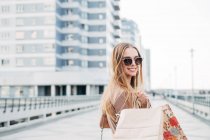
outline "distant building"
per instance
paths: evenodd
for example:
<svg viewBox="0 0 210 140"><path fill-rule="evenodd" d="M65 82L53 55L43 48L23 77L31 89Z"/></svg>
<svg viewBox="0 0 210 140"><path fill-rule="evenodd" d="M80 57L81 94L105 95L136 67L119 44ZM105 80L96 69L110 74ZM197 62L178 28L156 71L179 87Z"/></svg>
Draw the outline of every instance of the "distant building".
<svg viewBox="0 0 210 140"><path fill-rule="evenodd" d="M31 1L9 0L1 0L0 3L0 85L0 97L4 97L41 96L56 96L76 94L82 94L86 95L102 93L104 87L107 83L108 79L108 59L113 47L120 38L120 18L119 13L120 9L119 5L120 1L116 0L38 0Z"/></svg>
<svg viewBox="0 0 210 140"><path fill-rule="evenodd" d="M126 42L130 43L135 46L139 49L140 49L140 41L139 37L140 35L139 31L138 26L133 20L128 20L130 19L123 18L121 21L121 40L122 42Z"/></svg>
<svg viewBox="0 0 210 140"><path fill-rule="evenodd" d="M147 91L151 90L151 69L150 65L151 67L151 61L150 63L151 59L150 50L148 49L142 49L143 57L143 70L144 84L144 89Z"/></svg>

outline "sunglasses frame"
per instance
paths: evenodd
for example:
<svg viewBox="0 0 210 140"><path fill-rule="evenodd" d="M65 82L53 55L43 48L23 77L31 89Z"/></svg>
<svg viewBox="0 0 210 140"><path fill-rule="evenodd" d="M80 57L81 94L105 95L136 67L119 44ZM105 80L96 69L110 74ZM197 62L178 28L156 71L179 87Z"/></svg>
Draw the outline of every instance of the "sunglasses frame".
<svg viewBox="0 0 210 140"><path fill-rule="evenodd" d="M122 58L123 63L127 66L133 65L132 64L134 59L135 64L137 65L141 65L143 60L143 58L138 56L137 56L133 58L129 57L126 57ZM128 64L124 61L127 59L128 59L132 61L128 63L130 64ZM140 63L136 63L138 62L136 61L137 59L141 59Z"/></svg>

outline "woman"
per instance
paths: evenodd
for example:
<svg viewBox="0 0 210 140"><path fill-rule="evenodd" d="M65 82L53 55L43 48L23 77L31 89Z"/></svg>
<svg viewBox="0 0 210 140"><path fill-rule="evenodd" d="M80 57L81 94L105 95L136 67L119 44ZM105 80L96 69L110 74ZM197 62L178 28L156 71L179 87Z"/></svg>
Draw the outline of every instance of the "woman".
<svg viewBox="0 0 210 140"><path fill-rule="evenodd" d="M128 43L119 43L114 49L112 55L112 69L113 73L110 81L105 91L104 91L101 103L102 109L102 114L103 114L101 118L100 125L101 128L111 128L111 129L114 134L116 127L116 125L118 121L118 115L121 111L122 109L131 108L147 108L151 107L150 101L140 89L142 86L143 81L142 74L142 60L143 60L137 48Z"/></svg>

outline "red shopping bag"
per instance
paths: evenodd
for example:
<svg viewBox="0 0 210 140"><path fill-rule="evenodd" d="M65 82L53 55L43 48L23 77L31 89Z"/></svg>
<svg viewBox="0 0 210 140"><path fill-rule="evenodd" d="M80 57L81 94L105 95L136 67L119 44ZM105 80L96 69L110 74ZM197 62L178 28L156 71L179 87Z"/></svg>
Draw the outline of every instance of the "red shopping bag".
<svg viewBox="0 0 210 140"><path fill-rule="evenodd" d="M187 140L187 138L182 129L176 117L172 111L169 105L167 104L161 107L163 107L163 136L164 140Z"/></svg>

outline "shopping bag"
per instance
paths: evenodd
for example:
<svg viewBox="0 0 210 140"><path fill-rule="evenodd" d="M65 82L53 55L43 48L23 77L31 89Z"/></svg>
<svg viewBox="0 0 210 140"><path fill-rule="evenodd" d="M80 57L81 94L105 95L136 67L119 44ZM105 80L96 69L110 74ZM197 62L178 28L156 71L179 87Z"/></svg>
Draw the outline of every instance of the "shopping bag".
<svg viewBox="0 0 210 140"><path fill-rule="evenodd" d="M183 130L180 125L177 119L172 110L168 104L167 104L163 106L162 105L163 117L163 136L164 140L187 140L187 138L183 131Z"/></svg>
<svg viewBox="0 0 210 140"><path fill-rule="evenodd" d="M132 109L125 109L121 111L119 120L117 125L116 130L113 136L113 140L163 140L163 116L162 107L158 107L156 108L152 108Z"/></svg>

